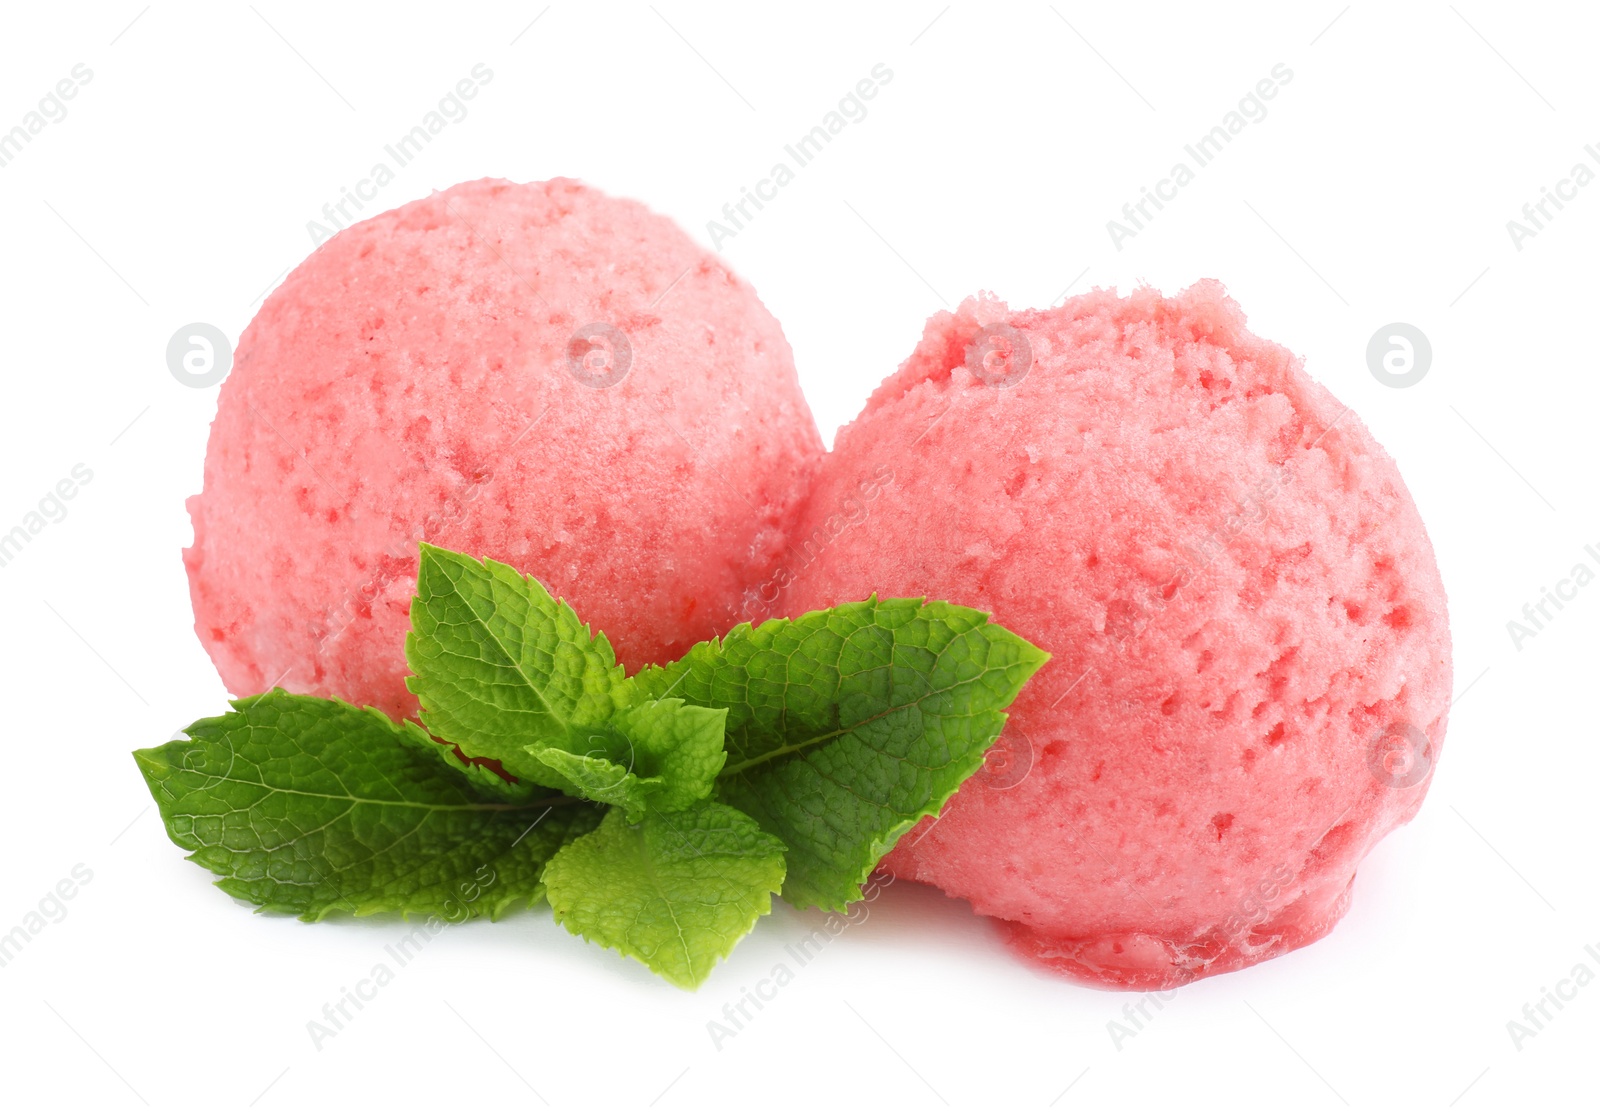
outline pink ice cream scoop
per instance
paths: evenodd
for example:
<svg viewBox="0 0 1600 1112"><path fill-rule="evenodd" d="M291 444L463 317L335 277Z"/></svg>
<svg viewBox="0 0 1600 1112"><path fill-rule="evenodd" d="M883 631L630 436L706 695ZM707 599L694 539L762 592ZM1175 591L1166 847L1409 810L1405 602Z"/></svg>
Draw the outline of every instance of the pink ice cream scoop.
<svg viewBox="0 0 1600 1112"><path fill-rule="evenodd" d="M537 576L607 635L629 667L673 659L695 642L735 624L742 592L768 575L822 450L782 331L751 288L667 219L569 180L522 185L488 180L463 184L352 226L325 243L274 291L242 336L210 435L203 492L189 502L196 538L185 554L199 635L231 691L242 695L273 686L373 705L400 717L417 708L404 683L403 646L420 540L504 561Z"/></svg>
<svg viewBox="0 0 1600 1112"><path fill-rule="evenodd" d="M879 388L823 466L781 567L757 603L790 614L870 594L935 596L983 609L1054 656L1024 690L985 770L966 783L943 814L908 833L885 861L895 875L928 882L1000 920L1013 947L1048 966L1108 987L1157 988L1249 965L1320 938L1346 910L1356 866L1379 840L1418 810L1444 735L1452 674L1445 597L1428 536L1394 464L1354 415L1308 377L1288 350L1254 336L1217 282L1201 282L1180 295L1089 293L1052 310L1013 312L994 300L974 299L931 320L914 354Z"/></svg>

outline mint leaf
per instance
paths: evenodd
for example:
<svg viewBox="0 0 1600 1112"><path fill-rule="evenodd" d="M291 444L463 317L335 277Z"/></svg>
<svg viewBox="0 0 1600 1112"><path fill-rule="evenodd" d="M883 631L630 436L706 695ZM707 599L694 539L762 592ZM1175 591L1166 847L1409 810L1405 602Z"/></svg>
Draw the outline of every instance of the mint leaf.
<svg viewBox="0 0 1600 1112"><path fill-rule="evenodd" d="M840 910L861 896L860 885L894 843L922 817L936 814L965 778L978 769L1007 718L1003 711L1049 655L974 610L938 601L874 599L732 630L722 640L700 643L675 664L645 669L629 681L629 698L679 697L695 705L727 707L727 761L717 784L716 798L745 812L788 847L784 898L794 905Z"/></svg>
<svg viewBox="0 0 1600 1112"><path fill-rule="evenodd" d="M620 810L611 810L596 830L569 843L551 859L545 871L546 892L557 919L573 933L637 959L678 987L694 988L771 907L771 897L784 883L784 846L778 839L764 833L750 817L718 803L702 802L676 813L649 812L641 823L631 825Z"/></svg>
<svg viewBox="0 0 1600 1112"><path fill-rule="evenodd" d="M619 711L605 727L588 729L589 750L581 755L543 742L528 747L528 752L557 772L587 800L624 807L630 821L638 821L646 805L662 811L681 810L709 796L726 758L723 746L726 709L691 706L680 699L651 700Z"/></svg>
<svg viewBox="0 0 1600 1112"><path fill-rule="evenodd" d="M662 777L644 778L601 755L578 755L550 746L530 746L528 751L572 784L583 798L599 803L623 807L630 822L641 817L651 793L662 786Z"/></svg>
<svg viewBox="0 0 1600 1112"><path fill-rule="evenodd" d="M423 721L432 732L460 747L467 756L495 758L509 774L560 790L574 791L577 787L527 751L531 741L582 754L587 747L585 728L605 723L618 707L613 696L625 677L604 634L592 634L568 605L553 598L539 582L493 560L482 561L423 543L421 547L417 589L411 608L412 631L407 635L408 687L421 701Z"/></svg>
<svg viewBox="0 0 1600 1112"><path fill-rule="evenodd" d="M219 877L218 887L261 908L318 920L340 909L360 916L385 910L457 920L480 915L496 918L510 907L531 905L543 895L540 873L559 847L599 825L598 809L562 797L513 800L489 783L490 770L464 771L456 757L411 723L397 724L376 710L278 691L233 702L233 712L193 723L184 739L134 753L172 840Z"/></svg>
<svg viewBox="0 0 1600 1112"><path fill-rule="evenodd" d="M677 697L642 702L619 711L610 723L628 741L637 768L643 775L660 778L662 784L650 796L652 807L663 810L680 810L710 796L727 757L724 747L727 709L693 705Z"/></svg>

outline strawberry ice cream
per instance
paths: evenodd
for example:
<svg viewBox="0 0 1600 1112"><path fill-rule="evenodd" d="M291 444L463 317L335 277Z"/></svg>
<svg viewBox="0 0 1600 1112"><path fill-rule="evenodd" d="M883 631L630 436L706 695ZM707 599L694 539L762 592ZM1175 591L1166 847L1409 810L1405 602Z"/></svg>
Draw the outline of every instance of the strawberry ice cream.
<svg viewBox="0 0 1600 1112"><path fill-rule="evenodd" d="M736 623L742 590L768 575L822 450L781 329L750 287L667 219L569 180L523 185L487 180L461 185L352 226L325 243L270 296L242 336L210 435L203 492L189 502L196 538L185 554L199 635L231 691L242 696L273 686L373 705L398 716L415 712L402 653L420 540L497 559L538 577L608 635L629 667L673 659L695 642Z"/></svg>
<svg viewBox="0 0 1600 1112"><path fill-rule="evenodd" d="M885 861L895 875L930 882L999 920L1015 948L1053 968L1104 986L1158 988L1248 965L1322 937L1345 911L1358 862L1420 806L1444 736L1451 672L1445 597L1427 534L1394 464L1349 410L1308 377L1286 349L1253 336L1219 284L1205 281L1170 299L1145 288L1124 299L1100 290L1046 311L1017 311L985 298L932 318L916 351L839 435L789 545L782 612L793 613L869 595L928 595L983 609L1054 656L1021 694L988 769L965 784L943 814L908 833Z"/></svg>

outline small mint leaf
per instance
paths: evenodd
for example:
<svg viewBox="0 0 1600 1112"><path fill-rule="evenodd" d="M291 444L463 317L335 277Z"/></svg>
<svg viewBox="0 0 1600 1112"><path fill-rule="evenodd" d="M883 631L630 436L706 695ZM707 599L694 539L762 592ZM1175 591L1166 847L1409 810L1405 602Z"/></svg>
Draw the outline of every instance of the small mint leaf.
<svg viewBox="0 0 1600 1112"><path fill-rule="evenodd" d="M529 743L541 741L567 749L586 727L604 724L618 707L615 696L625 677L604 634L592 634L568 605L552 597L538 581L494 560L483 561L423 543L405 656L413 673L407 686L420 700L424 725L470 757L494 757L510 775L564 791L575 787L528 752Z"/></svg>
<svg viewBox="0 0 1600 1112"><path fill-rule="evenodd" d="M570 735L557 744L546 741L528 747L529 753L548 766L587 800L624 807L631 822L639 819L645 807L663 811L678 811L710 796L726 757L723 746L726 709L691 706L680 699L651 700L620 710L606 726L588 728ZM587 747L576 752L577 743Z"/></svg>
<svg viewBox="0 0 1600 1112"><path fill-rule="evenodd" d="M642 815L649 797L663 783L660 777L644 778L600 755L579 755L549 746L529 746L530 753L561 775L584 799L623 808L630 821L637 821Z"/></svg>
<svg viewBox="0 0 1600 1112"><path fill-rule="evenodd" d="M661 779L661 786L652 792L651 805L660 810L680 810L710 796L727 757L724 747L726 708L691 705L676 697L645 701L620 710L610 724L629 742L637 771L644 776Z"/></svg>
<svg viewBox="0 0 1600 1112"><path fill-rule="evenodd" d="M641 823L630 824L620 810L611 810L595 831L571 842L553 857L545 871L546 893L557 918L571 932L636 959L678 987L696 988L771 906L771 898L784 884L784 844L763 832L753 819L730 807L707 801L676 813L648 812Z"/></svg>

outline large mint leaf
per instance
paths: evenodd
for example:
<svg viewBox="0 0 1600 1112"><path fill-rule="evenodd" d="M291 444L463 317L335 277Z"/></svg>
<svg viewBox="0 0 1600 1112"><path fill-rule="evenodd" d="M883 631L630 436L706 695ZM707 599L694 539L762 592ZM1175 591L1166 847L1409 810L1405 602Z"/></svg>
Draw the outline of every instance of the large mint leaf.
<svg viewBox="0 0 1600 1112"><path fill-rule="evenodd" d="M456 920L534 904L542 895L541 872L560 846L598 826L599 809L564 797L512 800L487 770L465 771L448 751L411 723L397 724L375 710L277 691L233 702L234 712L193 723L184 739L134 753L172 840L220 878L216 883L230 894L268 909L316 920L340 910L362 915L384 910Z"/></svg>
<svg viewBox="0 0 1600 1112"><path fill-rule="evenodd" d="M508 566L423 544L405 649L412 676L406 681L421 703L423 722L438 736L458 746L467 756L495 758L513 776L565 791L576 787L527 751L532 742L582 754L592 747L589 728L607 722L617 707L614 696L625 677L604 634L592 634L568 605L556 599L537 581Z"/></svg>
<svg viewBox="0 0 1600 1112"><path fill-rule="evenodd" d="M647 668L629 681L632 699L676 697L698 705L728 708L725 764L715 797L744 811L788 847L785 900L837 910L861 897L860 886L880 859L919 819L936 813L967 776L976 771L1007 719L1003 711L1049 655L973 610L941 602L875 598L789 619L739 626L721 640L701 643L675 664Z"/></svg>
<svg viewBox="0 0 1600 1112"><path fill-rule="evenodd" d="M771 907L771 896L783 886L784 844L762 831L752 819L730 807L707 801L676 813L649 812L641 823L630 824L621 810L610 810L597 830L570 843L552 858L544 873L548 897L557 918L571 932L635 958L679 987L694 988Z"/></svg>

